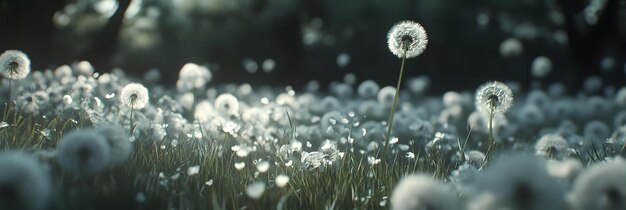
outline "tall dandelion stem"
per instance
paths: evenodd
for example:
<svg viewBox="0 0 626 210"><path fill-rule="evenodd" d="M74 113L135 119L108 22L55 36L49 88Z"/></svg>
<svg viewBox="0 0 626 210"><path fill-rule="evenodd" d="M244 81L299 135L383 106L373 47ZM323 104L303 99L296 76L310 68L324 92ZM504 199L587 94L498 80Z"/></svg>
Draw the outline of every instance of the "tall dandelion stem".
<svg viewBox="0 0 626 210"><path fill-rule="evenodd" d="M407 52L406 45L405 45L401 63L400 71L397 84L393 102L391 108L388 120L388 126L385 138L385 142L383 152L383 157L386 157L387 155L390 138L391 130L393 125L393 121L399 96L400 88L403 75L404 66L406 58L406 50Z"/></svg>
<svg viewBox="0 0 626 210"><path fill-rule="evenodd" d="M134 128L133 120L134 104L131 103L130 118L130 130L129 137L132 136Z"/></svg>
<svg viewBox="0 0 626 210"><path fill-rule="evenodd" d="M428 41L427 35L425 30L419 23L412 21L402 21L393 26L388 33L387 38L388 47L393 54L402 59L400 70L398 77L395 94L388 120L388 126L385 138L385 142L383 150L383 157L386 158L388 150L391 132L395 112L399 96L405 61L406 59L415 57L421 54L426 48Z"/></svg>
<svg viewBox="0 0 626 210"><path fill-rule="evenodd" d="M496 101L493 99L491 99L489 103L490 103L490 107L489 120L489 143L488 148L486 153L484 162L483 164L489 161L492 151L494 143L493 140L493 119L494 111L496 107Z"/></svg>
<svg viewBox="0 0 626 210"><path fill-rule="evenodd" d="M8 119L8 115L11 110L12 104L12 83L13 79L11 78L9 78L9 94L8 98L7 107L5 107L5 113L3 115L3 121L6 121Z"/></svg>

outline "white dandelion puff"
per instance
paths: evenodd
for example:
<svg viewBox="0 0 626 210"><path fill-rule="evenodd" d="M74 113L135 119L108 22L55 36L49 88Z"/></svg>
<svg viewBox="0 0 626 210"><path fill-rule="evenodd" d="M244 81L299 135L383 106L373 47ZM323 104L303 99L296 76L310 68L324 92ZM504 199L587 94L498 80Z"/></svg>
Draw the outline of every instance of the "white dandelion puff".
<svg viewBox="0 0 626 210"><path fill-rule="evenodd" d="M215 100L215 108L219 113L229 115L234 115L238 113L239 108L239 104L238 100L235 96L231 94L226 93L218 96Z"/></svg>
<svg viewBox="0 0 626 210"><path fill-rule="evenodd" d="M110 148L110 158L109 160L111 165L115 165L123 163L129 158L133 150L133 146L125 130L121 127L117 125L106 125L95 128L95 131L104 137Z"/></svg>
<svg viewBox="0 0 626 210"><path fill-rule="evenodd" d="M392 194L391 200L391 209L396 210L434 209L441 210L455 210L460 209L459 198L454 192L451 187L447 185L434 180L430 176L424 175L410 175L403 178L396 186Z"/></svg>
<svg viewBox="0 0 626 210"><path fill-rule="evenodd" d="M58 151L57 156L59 162L64 169L71 172L83 173L90 173L99 171L103 169L108 165L110 157L110 148L105 138L98 133L91 130L75 130L65 135L61 140L57 148Z"/></svg>
<svg viewBox="0 0 626 210"><path fill-rule="evenodd" d="M483 175L479 176L476 185L483 192L475 195L491 194L495 198L490 202L473 202L473 209L489 210L504 209L517 209L534 210L557 209L564 209L565 205L565 201L562 197L565 190L565 185L549 175L547 171L545 162L541 159L530 155L517 155L510 157L506 157L498 161L486 170ZM471 200L481 200L481 196L478 196Z"/></svg>
<svg viewBox="0 0 626 210"><path fill-rule="evenodd" d="M189 91L195 89L201 89L212 79L212 75L210 71L205 67L192 63L186 63L181 69L179 73L179 78L176 84L179 91Z"/></svg>
<svg viewBox="0 0 626 210"><path fill-rule="evenodd" d="M490 112L497 113L503 113L507 111L512 104L513 100L513 93L511 89L503 83L495 81L489 82L482 85L477 89L475 97L475 105L477 109L481 112L486 114L490 114Z"/></svg>
<svg viewBox="0 0 626 210"><path fill-rule="evenodd" d="M246 187L246 193L250 198L257 199L261 198L261 197L265 191L265 186L267 185L263 182L257 182L251 184Z"/></svg>
<svg viewBox="0 0 626 210"><path fill-rule="evenodd" d="M626 177L626 164L623 159L618 159L603 163L592 166L580 175L573 185L571 192L566 197L573 210L586 210L590 209L603 210L626 209L626 182L624 182L624 177Z"/></svg>
<svg viewBox="0 0 626 210"><path fill-rule="evenodd" d="M120 94L120 98L121 102L133 109L142 109L149 103L149 98L148 89L141 84L137 83L130 83L123 87Z"/></svg>
<svg viewBox="0 0 626 210"><path fill-rule="evenodd" d="M425 50L428 43L427 35L425 30L419 23L412 21L403 21L398 23L391 28L387 35L388 45L389 48L392 53L400 58L406 57L407 58L411 58L415 57L419 55Z"/></svg>
<svg viewBox="0 0 626 210"><path fill-rule="evenodd" d="M290 179L288 176L284 175L280 174L282 175L278 175L275 179L275 182L277 186L281 188L285 187L288 183Z"/></svg>
<svg viewBox="0 0 626 210"><path fill-rule="evenodd" d="M26 54L18 50L8 50L1 54L0 55L0 73L5 77L16 80L20 80L25 78L30 73L31 69L30 65L31 61Z"/></svg>
<svg viewBox="0 0 626 210"><path fill-rule="evenodd" d="M563 160L568 157L570 153L568 144L566 140L562 136L554 134L548 134L541 137L537 142L535 146L536 155L541 157L548 158L553 158L559 160Z"/></svg>
<svg viewBox="0 0 626 210"><path fill-rule="evenodd" d="M51 185L46 168L34 158L25 154L17 152L2 152L0 155L0 168L2 168L0 175L0 208L5 209L31 209L35 210L42 209L46 209L47 204L51 195Z"/></svg>

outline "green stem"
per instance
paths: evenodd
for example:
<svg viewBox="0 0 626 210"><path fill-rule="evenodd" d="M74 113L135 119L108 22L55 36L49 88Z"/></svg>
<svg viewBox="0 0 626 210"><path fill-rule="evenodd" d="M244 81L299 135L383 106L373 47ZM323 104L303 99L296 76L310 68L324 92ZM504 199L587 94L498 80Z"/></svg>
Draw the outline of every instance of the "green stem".
<svg viewBox="0 0 626 210"><path fill-rule="evenodd" d="M396 110L396 106L398 101L401 84L406 56L406 50L407 52L406 46L403 53L402 59L399 76L398 75L398 80L395 94L390 113L389 115L387 132L385 138L385 142L383 152L383 157L386 158L387 154L391 131L393 124L394 115Z"/></svg>
<svg viewBox="0 0 626 210"><path fill-rule="evenodd" d="M133 120L134 104L131 104L130 119L130 130L129 137L132 136L134 128L133 121Z"/></svg>
<svg viewBox="0 0 626 210"><path fill-rule="evenodd" d="M492 151L494 142L493 141L493 119L495 107L496 105L494 100L490 100L490 104L489 123L489 143L487 151L485 155L485 158L481 167L481 168L489 161Z"/></svg>
<svg viewBox="0 0 626 210"><path fill-rule="evenodd" d="M9 95L8 99L7 106L3 115L3 121L6 122L8 118L8 115L11 110L12 104L12 83L13 79L11 78L9 78Z"/></svg>

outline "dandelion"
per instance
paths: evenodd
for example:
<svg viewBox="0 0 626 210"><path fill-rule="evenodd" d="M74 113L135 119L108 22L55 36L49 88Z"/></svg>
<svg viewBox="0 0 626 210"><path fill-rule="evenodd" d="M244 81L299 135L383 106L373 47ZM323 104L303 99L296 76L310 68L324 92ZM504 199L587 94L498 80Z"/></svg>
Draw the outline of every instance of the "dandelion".
<svg viewBox="0 0 626 210"><path fill-rule="evenodd" d="M586 210L590 209L603 210L626 209L626 182L624 182L624 177L626 177L626 164L623 159L619 158L605 163L600 163L592 166L580 175L574 183L571 191L566 198L573 210Z"/></svg>
<svg viewBox="0 0 626 210"><path fill-rule="evenodd" d="M0 55L0 72L3 76L12 80L20 80L25 78L29 74L31 70L30 65L30 61L26 54L18 50L8 50L1 54Z"/></svg>
<svg viewBox="0 0 626 210"><path fill-rule="evenodd" d="M524 49L523 45L522 44L518 39L514 38L508 38L501 43L499 49L501 56L506 57L510 57L517 56L523 53Z"/></svg>
<svg viewBox="0 0 626 210"><path fill-rule="evenodd" d="M147 104L149 100L149 96L147 88L141 84L137 83L130 83L123 87L120 94L120 99L122 103L128 106L132 109L143 109Z"/></svg>
<svg viewBox="0 0 626 210"><path fill-rule="evenodd" d="M228 93L226 93L219 95L215 100L215 108L217 112L227 115L235 115L238 113L239 107L239 103L237 98L233 95Z"/></svg>
<svg viewBox="0 0 626 210"><path fill-rule="evenodd" d="M427 35L425 30L419 23L412 21L403 21L398 23L391 28L387 36L388 42L388 46L391 52L395 55L402 59L407 58L411 58L415 57L419 55L425 50L428 43Z"/></svg>
<svg viewBox="0 0 626 210"><path fill-rule="evenodd" d="M284 175L280 174L282 175L278 175L275 179L275 182L277 186L281 188L285 187L288 183L290 179L288 176Z"/></svg>
<svg viewBox="0 0 626 210"><path fill-rule="evenodd" d="M512 104L513 98L513 94L511 89L503 83L495 81L493 82L489 82L484 84L477 89L475 96L475 105L478 110L479 111L489 116L489 142L487 151L485 155L485 164L490 157L493 144L493 119L495 114L501 114L507 111Z"/></svg>
<svg viewBox="0 0 626 210"><path fill-rule="evenodd" d="M434 209L439 210L453 210L460 209L460 199L454 192L451 187L447 185L434 180L430 176L424 175L410 175L403 178L396 186L392 194L391 200L391 209L396 210Z"/></svg>
<svg viewBox="0 0 626 210"><path fill-rule="evenodd" d="M205 67L192 63L186 63L181 69L179 73L179 78L176 84L178 90L182 92L186 91L195 90L199 90L203 88L212 78L211 72Z"/></svg>
<svg viewBox="0 0 626 210"><path fill-rule="evenodd" d="M534 77L539 78L543 78L545 77L551 72L552 68L552 64L551 60L547 57L543 56L539 56L533 60L531 67L531 73Z"/></svg>
<svg viewBox="0 0 626 210"><path fill-rule="evenodd" d="M30 72L30 60L27 55L22 52L18 50L8 50L0 54L0 74L9 79L9 101L7 107L8 107L3 115L5 119L7 116L7 112L11 109L12 103L12 84L13 80L20 80L25 78Z"/></svg>
<svg viewBox="0 0 626 210"><path fill-rule="evenodd" d="M392 127L393 127L393 119L399 95L403 73L405 60L408 58L412 58L421 54L426 48L428 41L427 35L425 30L419 23L411 21L403 21L393 26L390 30L387 37L388 41L388 47L392 53L402 59L402 60L394 97L389 116L387 132L385 138L385 143L383 151L383 157L387 156L387 150Z"/></svg>
<svg viewBox="0 0 626 210"><path fill-rule="evenodd" d="M475 201L472 209L490 210L503 209L516 209L533 210L556 209L564 209L565 203L562 196L565 191L565 186L549 175L547 171L545 162L533 156L527 155L515 155L515 156L503 158L495 163L492 167L488 168L482 176L479 176L476 185L479 189L478 196L473 199ZM490 202L480 202L482 195L489 195L494 197Z"/></svg>
<svg viewBox="0 0 626 210"><path fill-rule="evenodd" d="M263 182L256 182L247 186L245 191L246 193L250 198L257 199L261 198L265 190L265 188L266 184Z"/></svg>
<svg viewBox="0 0 626 210"><path fill-rule="evenodd" d="M146 106L149 101L149 97L148 90L142 84L136 83L130 83L123 87L120 94L120 101L131 108L130 115L130 135L132 135L134 129L133 118L133 111L136 109L142 109Z"/></svg>
<svg viewBox="0 0 626 210"><path fill-rule="evenodd" d="M110 148L105 138L94 130L75 130L65 135L61 140L57 148L58 151L57 156L59 162L64 169L71 172L80 173L91 173L99 171L105 168L109 164L110 156Z"/></svg>
<svg viewBox="0 0 626 210"><path fill-rule="evenodd" d="M569 147L567 142L564 138L559 135L552 134L548 134L541 137L537 142L535 146L536 155L541 157L548 158L553 158L559 160L563 160L568 157L570 153L569 151Z"/></svg>
<svg viewBox="0 0 626 210"><path fill-rule="evenodd" d="M128 159L132 152L133 146L128 137L123 133L125 133L123 128L119 126L115 125L106 125L95 128L95 131L104 137L110 148L109 152L110 156L109 161L111 165L115 165L120 164L124 162Z"/></svg>
<svg viewBox="0 0 626 210"><path fill-rule="evenodd" d="M35 210L42 209L46 209L47 204L51 195L51 184L47 174L47 169L33 157L19 152L2 152L0 155L0 168L2 168L2 173L0 173L0 208L5 209L31 209Z"/></svg>

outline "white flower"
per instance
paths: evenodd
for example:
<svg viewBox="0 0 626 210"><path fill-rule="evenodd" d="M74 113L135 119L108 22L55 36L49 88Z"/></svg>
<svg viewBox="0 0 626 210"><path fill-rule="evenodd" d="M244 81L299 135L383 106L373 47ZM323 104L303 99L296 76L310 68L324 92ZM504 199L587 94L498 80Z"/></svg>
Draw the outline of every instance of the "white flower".
<svg viewBox="0 0 626 210"><path fill-rule="evenodd" d="M5 77L13 79L18 80L24 79L30 73L31 69L30 65L30 61L26 54L20 51L16 50L8 50L1 54L0 55L0 73Z"/></svg>
<svg viewBox="0 0 626 210"><path fill-rule="evenodd" d="M148 89L141 84L137 83L130 83L122 88L120 96L120 101L133 109L142 109L146 106L149 101Z"/></svg>
<svg viewBox="0 0 626 210"><path fill-rule="evenodd" d="M387 37L388 41L388 47L392 53L400 58L404 56L407 58L415 57L419 55L425 50L428 43L427 35L425 30L419 23L412 21L403 21L393 26L390 30Z"/></svg>

